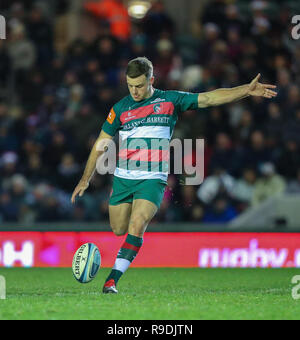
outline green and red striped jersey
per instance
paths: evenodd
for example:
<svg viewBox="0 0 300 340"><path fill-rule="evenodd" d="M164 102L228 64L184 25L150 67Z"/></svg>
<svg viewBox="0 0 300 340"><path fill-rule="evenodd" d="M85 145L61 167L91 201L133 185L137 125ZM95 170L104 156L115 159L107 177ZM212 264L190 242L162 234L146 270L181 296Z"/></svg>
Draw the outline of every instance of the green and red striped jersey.
<svg viewBox="0 0 300 340"><path fill-rule="evenodd" d="M139 102L134 101L130 95L124 98L114 105L101 129L113 137L118 131L120 136L119 156L116 169L114 175L122 178L131 179L160 179L166 183L168 175L169 149L169 144L179 113L191 109L198 109L198 94L178 91L164 91L156 89L151 97Z"/></svg>

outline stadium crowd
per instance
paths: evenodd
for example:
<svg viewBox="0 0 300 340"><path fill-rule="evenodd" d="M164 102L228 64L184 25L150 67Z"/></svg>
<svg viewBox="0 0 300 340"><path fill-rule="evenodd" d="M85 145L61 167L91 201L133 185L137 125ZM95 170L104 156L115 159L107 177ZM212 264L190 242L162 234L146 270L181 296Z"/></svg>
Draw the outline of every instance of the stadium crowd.
<svg viewBox="0 0 300 340"><path fill-rule="evenodd" d="M128 61L137 56L146 56L153 61L156 80L155 87L162 89L175 89L196 92L208 91L220 87L231 87L249 83L260 71L263 82L277 84L278 97L272 101L253 97L228 105L183 113L179 119L173 138L200 138L205 140L205 179L201 186L181 185L181 176L170 175L163 202L155 221L162 222L184 221L210 223L228 222L250 206L256 205L271 196L286 191L300 194L300 42L291 37L291 17L295 1L276 1L276 7L272 1L230 1L216 0L207 2L194 26L194 35L180 37L177 33L176 24L165 10L162 2L156 1L143 20L129 20L124 13L127 36L119 36L119 30L111 27L107 13L96 10L84 4L80 15L97 24L97 34L89 39L77 38L65 46L59 45L60 33L53 18L61 18L70 12L70 1L56 1L56 6L49 8L46 1L4 1L0 2L0 13L5 13L8 24L8 39L0 41L0 221L26 223L64 221L99 221L108 219L108 202L112 177L108 175L94 177L85 195L73 206L70 201L71 194L82 174L91 148L111 107L127 93L124 70ZM122 2L117 0L102 0L123 8ZM195 152L189 160L195 159Z"/></svg>

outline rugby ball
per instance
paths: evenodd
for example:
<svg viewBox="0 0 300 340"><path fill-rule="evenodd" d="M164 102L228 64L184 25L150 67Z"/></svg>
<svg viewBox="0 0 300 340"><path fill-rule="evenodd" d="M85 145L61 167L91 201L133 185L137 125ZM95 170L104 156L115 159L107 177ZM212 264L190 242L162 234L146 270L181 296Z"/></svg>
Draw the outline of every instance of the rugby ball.
<svg viewBox="0 0 300 340"><path fill-rule="evenodd" d="M101 263L101 257L100 252L96 245L92 243L86 243L79 248L74 255L72 265L72 269L75 279L81 283L88 283L94 279L100 267Z"/></svg>

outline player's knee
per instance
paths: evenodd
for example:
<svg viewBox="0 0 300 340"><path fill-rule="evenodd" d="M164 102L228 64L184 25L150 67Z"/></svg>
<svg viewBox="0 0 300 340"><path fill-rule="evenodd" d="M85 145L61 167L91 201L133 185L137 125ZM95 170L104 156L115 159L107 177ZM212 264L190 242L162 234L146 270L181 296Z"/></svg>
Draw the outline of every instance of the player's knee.
<svg viewBox="0 0 300 340"><path fill-rule="evenodd" d="M113 230L114 234L117 236L122 236L126 234L126 231L124 230Z"/></svg>
<svg viewBox="0 0 300 340"><path fill-rule="evenodd" d="M112 230L116 236L122 236L126 234L127 232L128 227L126 226L114 225L112 224L111 226Z"/></svg>

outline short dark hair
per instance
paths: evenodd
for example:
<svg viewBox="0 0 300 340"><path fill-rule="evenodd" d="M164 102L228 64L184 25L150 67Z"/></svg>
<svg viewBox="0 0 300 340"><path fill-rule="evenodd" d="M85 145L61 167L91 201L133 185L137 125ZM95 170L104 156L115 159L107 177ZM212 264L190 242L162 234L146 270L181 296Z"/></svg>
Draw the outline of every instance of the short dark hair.
<svg viewBox="0 0 300 340"><path fill-rule="evenodd" d="M153 65L151 61L148 58L144 57L139 57L130 61L127 66L126 75L131 78L136 78L142 75L145 75L147 79L150 79L153 75Z"/></svg>

